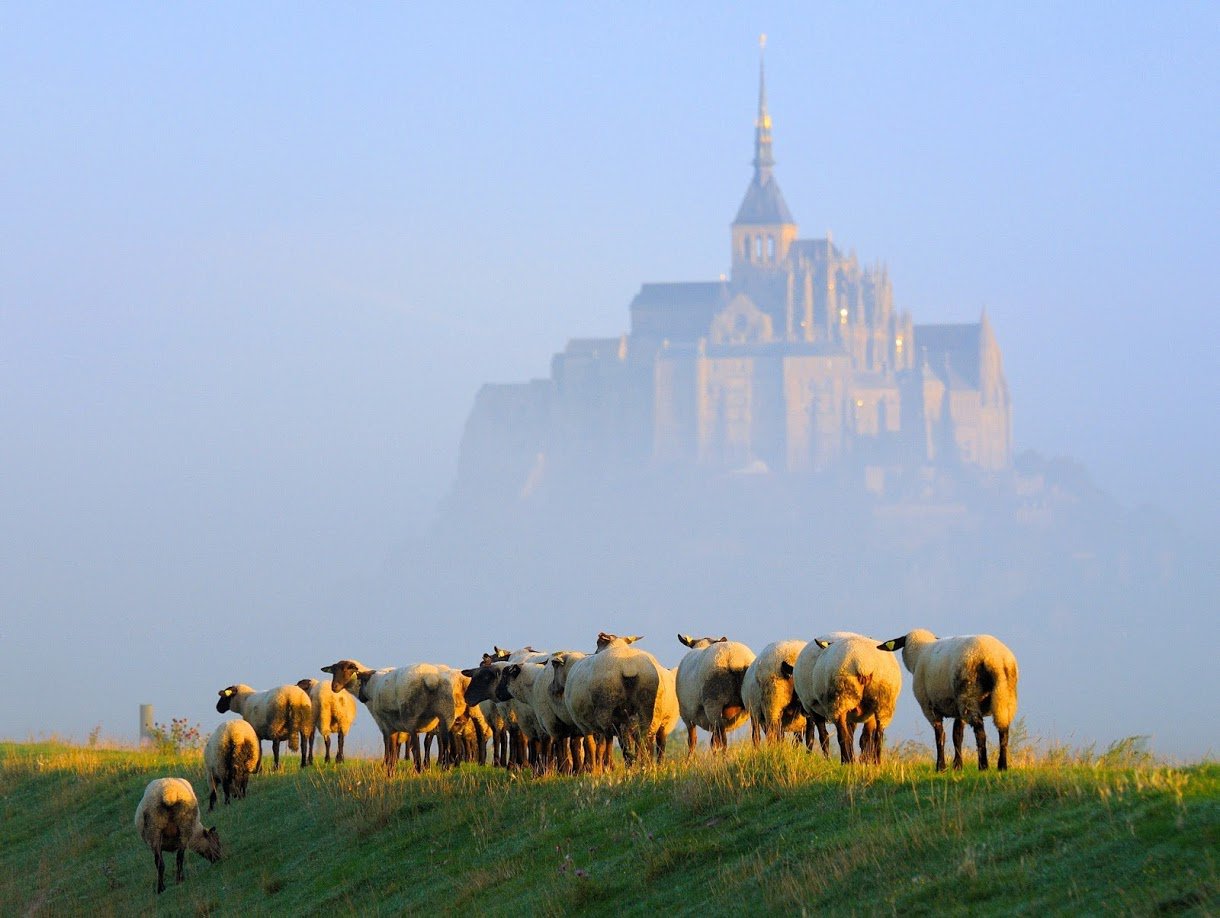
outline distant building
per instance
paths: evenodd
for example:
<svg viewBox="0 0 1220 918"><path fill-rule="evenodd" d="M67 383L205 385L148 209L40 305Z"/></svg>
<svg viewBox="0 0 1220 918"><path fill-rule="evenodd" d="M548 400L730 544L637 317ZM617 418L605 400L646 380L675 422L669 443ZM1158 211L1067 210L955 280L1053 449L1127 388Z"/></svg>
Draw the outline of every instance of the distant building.
<svg viewBox="0 0 1220 918"><path fill-rule="evenodd" d="M876 493L884 492L892 472L966 466L990 472L1011 466L1011 410L1000 350L985 313L976 324L920 325L895 308L891 282L884 267L866 268L827 239L801 239L776 179L762 65L752 178L731 227L731 275L714 282L644 284L630 305L631 331L616 339L573 339L552 361L550 379L510 385L485 385L479 393L463 437L460 480L528 492L552 469L591 470L602 465L701 467L710 470L807 474L845 468Z"/></svg>

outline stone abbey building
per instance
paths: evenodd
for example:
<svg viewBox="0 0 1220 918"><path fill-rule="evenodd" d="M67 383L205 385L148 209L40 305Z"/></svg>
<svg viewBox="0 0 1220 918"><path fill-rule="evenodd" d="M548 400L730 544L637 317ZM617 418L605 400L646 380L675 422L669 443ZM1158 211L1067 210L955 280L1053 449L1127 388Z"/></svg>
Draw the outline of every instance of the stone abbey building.
<svg viewBox="0 0 1220 918"><path fill-rule="evenodd" d="M1010 404L999 348L985 314L975 323L921 326L896 307L891 283L885 268L866 268L827 238L802 240L776 180L762 67L752 177L731 227L731 274L719 281L644 284L630 305L630 331L618 338L574 339L553 359L549 379L481 388L464 433L459 478L529 490L553 471L590 471L605 465L805 474L834 471L856 476L875 493L890 490L890 482L911 470L962 467L998 472L1011 465Z"/></svg>

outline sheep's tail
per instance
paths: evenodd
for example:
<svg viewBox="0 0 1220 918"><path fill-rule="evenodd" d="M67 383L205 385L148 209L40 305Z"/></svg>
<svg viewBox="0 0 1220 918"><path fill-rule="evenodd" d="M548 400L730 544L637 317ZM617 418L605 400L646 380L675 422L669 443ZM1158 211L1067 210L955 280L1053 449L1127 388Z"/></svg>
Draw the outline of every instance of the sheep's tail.
<svg viewBox="0 0 1220 918"><path fill-rule="evenodd" d="M232 742L227 751L227 774L232 776L252 773L257 763L258 744L246 742Z"/></svg>
<svg viewBox="0 0 1220 918"><path fill-rule="evenodd" d="M746 672L746 668L730 669L727 673L729 685L731 689L731 698L729 704L725 705L721 715L727 720L733 720L741 715L745 711L745 707L742 692Z"/></svg>
<svg viewBox="0 0 1220 918"><path fill-rule="evenodd" d="M298 705L290 701L288 707L288 749L294 753L300 750L301 733L312 733L312 704L305 706Z"/></svg>
<svg viewBox="0 0 1220 918"><path fill-rule="evenodd" d="M990 687L991 696L990 701L992 719L997 729L1007 728L1015 719L1017 707L1017 684L1018 676L1015 662L1011 658L986 660L980 664L980 682Z"/></svg>

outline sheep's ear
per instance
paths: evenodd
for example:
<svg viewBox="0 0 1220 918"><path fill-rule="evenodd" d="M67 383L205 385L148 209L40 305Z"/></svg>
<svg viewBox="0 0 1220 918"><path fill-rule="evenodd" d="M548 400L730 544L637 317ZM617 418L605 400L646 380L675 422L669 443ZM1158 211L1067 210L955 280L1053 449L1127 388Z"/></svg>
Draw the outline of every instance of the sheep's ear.
<svg viewBox="0 0 1220 918"><path fill-rule="evenodd" d="M506 677L511 679L516 677L520 674L521 670L520 664L513 664L506 668L505 673Z"/></svg>
<svg viewBox="0 0 1220 918"><path fill-rule="evenodd" d="M792 664L785 660L781 662L781 666L780 669L784 676L791 677L793 673L794 669Z"/></svg>
<svg viewBox="0 0 1220 918"><path fill-rule="evenodd" d="M557 670L562 668L566 661L560 656L556 655L550 658L551 665Z"/></svg>
<svg viewBox="0 0 1220 918"><path fill-rule="evenodd" d="M727 642L728 640L727 636L722 635L719 639L715 640L713 643Z"/></svg>
<svg viewBox="0 0 1220 918"><path fill-rule="evenodd" d="M311 687L312 679L305 678L300 680L296 683L298 687L305 691L309 691Z"/></svg>
<svg viewBox="0 0 1220 918"><path fill-rule="evenodd" d="M334 665L322 666L320 671L325 672L323 673L333 674Z"/></svg>
<svg viewBox="0 0 1220 918"><path fill-rule="evenodd" d="M478 670L473 668L471 669L464 669L460 671L462 675L472 679Z"/></svg>
<svg viewBox="0 0 1220 918"><path fill-rule="evenodd" d="M632 635L623 639L625 643L629 644L634 643L642 639L643 635Z"/></svg>
<svg viewBox="0 0 1220 918"><path fill-rule="evenodd" d="M829 646L832 642L824 639L814 638L814 643L820 648L824 649Z"/></svg>
<svg viewBox="0 0 1220 918"><path fill-rule="evenodd" d="M678 633L677 637L678 637L679 642L688 647L691 647L692 643L691 636Z"/></svg>
<svg viewBox="0 0 1220 918"><path fill-rule="evenodd" d="M902 649L905 645L907 637L903 636L902 637L885 641L877 646L877 649L892 652Z"/></svg>

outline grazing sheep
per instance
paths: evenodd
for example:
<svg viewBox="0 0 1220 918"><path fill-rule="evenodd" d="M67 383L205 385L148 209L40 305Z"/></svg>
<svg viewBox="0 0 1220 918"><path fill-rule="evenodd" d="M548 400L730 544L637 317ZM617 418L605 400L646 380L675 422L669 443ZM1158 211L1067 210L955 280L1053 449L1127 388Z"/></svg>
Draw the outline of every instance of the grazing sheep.
<svg viewBox="0 0 1220 918"><path fill-rule="evenodd" d="M204 761L210 785L209 812L213 810L217 800L217 787L223 790L225 806L229 804L231 796L241 799L245 798L249 776L258 766L260 759L260 742L252 726L243 719L225 721L209 737L204 750Z"/></svg>
<svg viewBox="0 0 1220 918"><path fill-rule="evenodd" d="M677 694L681 716L688 729L688 755L693 753L696 743L696 727L711 732L711 746L713 750L727 748L727 733L742 724L749 715L742 698L742 684L746 671L755 658L753 651L744 644L728 641L727 637L713 638L709 637L697 638L680 634L678 640L690 650L679 663L676 679Z"/></svg>
<svg viewBox="0 0 1220 918"><path fill-rule="evenodd" d="M954 769L961 769L964 724L970 724L975 735L979 770L988 769L988 763L984 717L991 716L999 737L998 770L1007 770L1009 730L1017 709L1018 666L1014 655L1008 647L991 635L975 635L937 639L931 631L918 629L878 645L878 649L891 652L901 650L905 667L912 673L914 693L924 715L933 726L937 749L936 769L945 770L943 717L953 717Z"/></svg>
<svg viewBox="0 0 1220 918"><path fill-rule="evenodd" d="M450 734L456 721L466 710L461 697L468 679L445 665L422 664L374 671L353 660L345 659L323 667L322 671L332 674L332 691L351 689L366 706L383 735L384 749L383 761L389 773L394 772L398 750L398 732L411 734L412 750L416 771L423 770L419 736L436 729L442 748L442 762L450 753Z"/></svg>
<svg viewBox="0 0 1220 918"><path fill-rule="evenodd" d="M572 720L581 732L595 737L597 743L596 768L606 768L610 761L610 741L617 737L627 765L632 765L651 739L655 744L657 762L663 754L666 738L676 719L678 707L672 672L666 669L650 653L628 646L640 636L622 638L602 632L598 637L598 649L594 654L574 662L566 668L564 692Z"/></svg>
<svg viewBox="0 0 1220 918"><path fill-rule="evenodd" d="M235 684L218 691L219 699L215 708L220 714L232 710L252 725L260 741L272 740L273 766L278 771L280 743L287 740L290 751L301 751L301 767L308 766L306 742L313 729L313 708L309 697L298 685L285 685L259 693L245 684Z"/></svg>
<svg viewBox="0 0 1220 918"><path fill-rule="evenodd" d="M219 837L215 827L205 829L199 819L198 801L192 786L186 779L174 777L154 779L148 784L135 813L134 824L140 836L152 851L157 871L156 893L162 893L165 888L163 851L176 852L176 882L181 883L184 878L185 853L189 848L214 863L222 857Z"/></svg>
<svg viewBox="0 0 1220 918"><path fill-rule="evenodd" d="M829 756L829 734L826 720L820 711L812 710L801 695L798 686L803 683L808 683L817 660L831 642L852 637L863 637L854 632L834 631L809 642L803 647L794 663L781 662L781 671L783 675L792 677L794 690L806 715L805 743L808 750L813 751L815 735L824 756Z"/></svg>
<svg viewBox="0 0 1220 918"><path fill-rule="evenodd" d="M310 733L308 739L308 763L313 764L316 734L322 734L325 753L324 762L329 763L331 759L331 734L338 736L335 762L340 765L344 760L345 738L355 720L357 708L356 698L347 690L334 693L330 680L318 680L306 677L296 684L310 696L315 730Z"/></svg>
<svg viewBox="0 0 1220 918"><path fill-rule="evenodd" d="M794 681L795 689L805 710L816 714L834 723L842 762L849 764L855 761L853 737L855 724L863 724L860 742L861 759L867 762L879 763L884 743L884 733L891 720L901 687L901 670L892 656L880 651L871 637L851 636L830 642L814 639L823 648L811 669L798 669Z"/></svg>
<svg viewBox="0 0 1220 918"><path fill-rule="evenodd" d="M742 683L742 698L751 718L751 737L754 745L758 746L763 732L769 742L779 742L788 731L803 735L806 729L806 716L794 688L791 670L806 641L789 640L772 643L763 648L747 670ZM788 673L781 669L786 662Z"/></svg>

